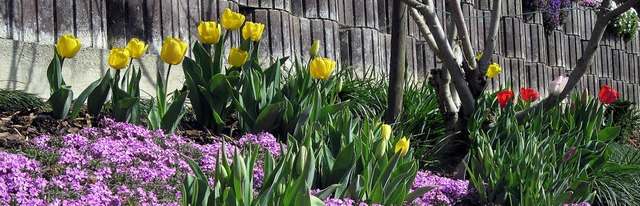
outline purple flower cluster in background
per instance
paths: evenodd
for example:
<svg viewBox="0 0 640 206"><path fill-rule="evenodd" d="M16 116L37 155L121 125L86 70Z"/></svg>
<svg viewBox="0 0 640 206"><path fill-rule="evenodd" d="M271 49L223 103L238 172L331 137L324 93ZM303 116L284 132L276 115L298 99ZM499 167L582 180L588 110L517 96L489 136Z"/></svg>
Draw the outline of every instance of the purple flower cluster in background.
<svg viewBox="0 0 640 206"><path fill-rule="evenodd" d="M601 0L581 0L577 2L582 6L589 7L599 7L601 3Z"/></svg>
<svg viewBox="0 0 640 206"><path fill-rule="evenodd" d="M48 152L59 159L51 165L46 166L33 159L0 151L0 201L0 205L14 204L23 205L43 205L47 203L51 205L126 205L133 203L144 205L176 205L180 197L176 194L186 173L191 173L190 167L180 158L182 153L194 159L209 176L213 174L217 156L222 146L221 142L204 145L193 143L180 136L166 135L159 131L150 131L142 127L114 121L110 119L102 119L100 128L86 128L77 133L61 137L42 136L32 140L37 150ZM257 145L269 151L275 156L281 155L281 146L271 134L263 133L256 135L246 135L239 140L239 147ZM255 187L261 185L263 173L259 163L254 170ZM227 143L227 156L229 160L238 147Z"/></svg>
<svg viewBox="0 0 640 206"><path fill-rule="evenodd" d="M572 0L533 0L531 1L523 1L526 6L542 13L543 17L544 25L547 32L551 32L552 31L564 23L568 16L570 11L566 10L572 7Z"/></svg>

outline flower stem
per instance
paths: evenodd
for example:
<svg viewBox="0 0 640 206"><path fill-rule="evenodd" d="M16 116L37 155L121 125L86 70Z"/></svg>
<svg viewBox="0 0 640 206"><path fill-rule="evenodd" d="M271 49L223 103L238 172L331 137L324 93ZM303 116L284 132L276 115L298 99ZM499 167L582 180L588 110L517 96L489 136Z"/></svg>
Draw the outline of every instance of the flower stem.
<svg viewBox="0 0 640 206"><path fill-rule="evenodd" d="M166 76L165 81L165 97L166 95L166 88L168 88L168 82L169 84L168 80L170 72L172 65L169 65Z"/></svg>

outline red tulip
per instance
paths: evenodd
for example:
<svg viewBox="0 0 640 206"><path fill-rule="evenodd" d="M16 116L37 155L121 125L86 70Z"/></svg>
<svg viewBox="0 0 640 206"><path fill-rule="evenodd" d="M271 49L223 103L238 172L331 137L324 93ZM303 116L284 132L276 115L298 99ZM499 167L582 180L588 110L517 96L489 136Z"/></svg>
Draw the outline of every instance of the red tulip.
<svg viewBox="0 0 640 206"><path fill-rule="evenodd" d="M619 92L618 92L612 88L606 85L603 85L599 93L599 98L602 103L606 104L610 104L614 102L618 97L619 96Z"/></svg>
<svg viewBox="0 0 640 206"><path fill-rule="evenodd" d="M506 90L498 92L497 97L497 99L499 103L502 108L505 108L509 100L510 101L512 99L513 95L513 91L509 90Z"/></svg>
<svg viewBox="0 0 640 206"><path fill-rule="evenodd" d="M531 88L521 88L520 91L521 98L525 101L530 102L536 101L540 96L540 93Z"/></svg>

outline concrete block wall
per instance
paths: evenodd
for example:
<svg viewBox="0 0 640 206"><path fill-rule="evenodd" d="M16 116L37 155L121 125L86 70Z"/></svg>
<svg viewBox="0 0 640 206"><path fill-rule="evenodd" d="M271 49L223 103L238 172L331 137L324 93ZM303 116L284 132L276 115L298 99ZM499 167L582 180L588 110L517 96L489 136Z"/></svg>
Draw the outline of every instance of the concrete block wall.
<svg viewBox="0 0 640 206"><path fill-rule="evenodd" d="M228 8L245 14L248 20L264 23L266 27L260 47L260 54L264 64L275 58L290 56L308 59L308 49L315 39L321 40L322 46L319 54L337 61L355 74L362 75L374 72L382 76L387 76L390 53L392 0L39 0L0 0L0 43L6 45L0 55L0 88L25 89L47 96L47 86L44 72L50 58L51 46L61 34L72 33L82 41L84 46L82 52L89 52L81 59L73 60L73 67L96 67L92 68L72 68L68 70L93 71L82 76L74 74L64 74L78 81L77 92L96 79L108 68L105 59L105 51L113 47L123 47L130 38L136 37L150 43L149 52L144 62L147 84L152 95L153 77L156 71L166 69L158 57L162 42L166 36L178 37L191 43L197 40L197 26L201 20L217 21L224 9ZM553 31L545 31L541 14L521 15L524 11L522 0L503 1L503 17L493 60L503 67L503 74L489 81L490 89L533 87L545 94L548 83L561 74L570 72L574 66L588 40L596 18L594 11L577 5L564 25ZM596 94L602 84L608 84L620 91L623 98L636 101L640 100L637 68L640 64L640 39L636 38L629 42L625 42L611 34L606 34L595 58L576 90L588 89L591 94ZM441 66L440 62L429 48L412 19L407 17L409 26L407 48L409 72L414 80L423 80L428 77L429 70ZM470 34L475 51L479 52L484 46L484 39L488 30L491 4L489 0L463 0L462 7L467 19ZM434 0L441 23L446 22L448 17L444 10L446 0ZM241 37L236 32L226 46L238 45ZM176 73L174 85L180 85L180 73ZM28 47L36 50L37 55L30 54Z"/></svg>

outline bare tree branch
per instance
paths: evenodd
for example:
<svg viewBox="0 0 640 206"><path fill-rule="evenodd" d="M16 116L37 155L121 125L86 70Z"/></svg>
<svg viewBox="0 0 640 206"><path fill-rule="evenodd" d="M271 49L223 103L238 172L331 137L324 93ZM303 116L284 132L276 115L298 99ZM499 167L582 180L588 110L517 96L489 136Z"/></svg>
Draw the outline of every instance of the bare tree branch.
<svg viewBox="0 0 640 206"><path fill-rule="evenodd" d="M482 57L479 61L478 68L480 76L481 75L486 73L487 69L492 57L492 55L495 49L495 44L497 36L499 32L499 24L502 17L502 11L501 4L502 6L501 0L493 0L493 5L490 25L489 34L486 38Z"/></svg>
<svg viewBox="0 0 640 206"><path fill-rule="evenodd" d="M449 5L451 12L452 16L452 20L457 28L458 32L458 36L461 40L462 44L461 44L464 57L465 61L467 61L469 67L475 69L476 67L475 55L473 49L469 36L469 32L465 21L463 17L461 5L460 0L450 0ZM468 67L464 69L466 73L470 73L466 70Z"/></svg>
<svg viewBox="0 0 640 206"><path fill-rule="evenodd" d="M424 4L415 0L395 0L404 2L408 5L418 10L425 18L424 18L440 50L442 61L443 59L444 68L447 68L452 77L453 82L461 100L462 105L464 108L464 117L470 117L475 109L475 101L469 88L466 80L463 75L461 67L457 63L454 57L452 49L446 38L440 23L435 13L434 5L432 1L428 1Z"/></svg>
<svg viewBox="0 0 640 206"><path fill-rule="evenodd" d="M604 33L609 23L614 17L618 16L628 10L634 5L640 2L640 0L629 0L624 3L613 10L600 15L597 19L589 41L583 52L583 56L579 60L569 76L569 79L563 91L558 95L552 95L546 98L539 103L527 109L518 112L517 117L520 122L531 112L542 109L543 113L556 106L558 102L562 101L573 89L579 81L587 69L591 65L594 55L597 50ZM604 8L605 4L611 3L609 0L603 2L602 6L599 8Z"/></svg>
<svg viewBox="0 0 640 206"><path fill-rule="evenodd" d="M438 47L434 40L433 36L429 30L422 16L419 15L418 11L417 11L413 8L409 8L410 15L411 15L414 20L427 43L436 56L436 57L440 58L440 52Z"/></svg>
<svg viewBox="0 0 640 206"><path fill-rule="evenodd" d="M467 77L468 82L473 95L477 99L481 95L484 90L486 86L486 80L484 76L486 72L493 53L495 48L496 39L498 34L499 28L499 22L502 16L501 9L501 0L493 0L492 12L490 25L489 34L486 38L484 47L483 56L479 61L476 68L470 71Z"/></svg>

